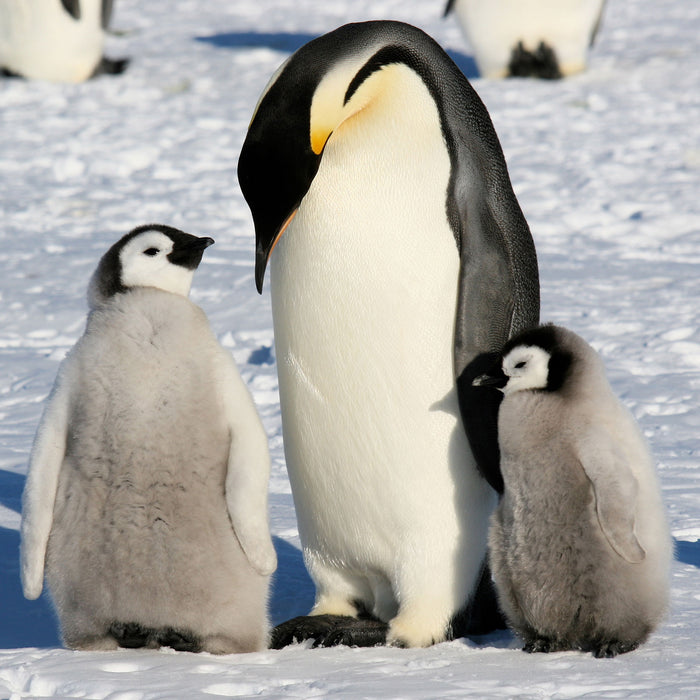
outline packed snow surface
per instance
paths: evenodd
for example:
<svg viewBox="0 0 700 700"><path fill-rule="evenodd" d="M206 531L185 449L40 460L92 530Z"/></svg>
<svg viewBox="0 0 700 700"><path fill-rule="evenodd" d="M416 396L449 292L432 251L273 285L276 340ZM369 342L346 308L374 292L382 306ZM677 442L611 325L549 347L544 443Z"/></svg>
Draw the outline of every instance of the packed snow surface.
<svg viewBox="0 0 700 700"><path fill-rule="evenodd" d="M0 80L0 580L0 698L108 698L115 700L229 697L460 698L665 698L696 697L700 683L700 93L700 4L695 0L609 0L588 72L561 82L479 79L468 46L454 18L441 19L444 3L395 0L269 0L265 2L117 0L107 54L133 58L127 73L72 86ZM192 299L205 309L222 344L231 350L262 414L272 450L271 523L280 561L270 600L274 624L309 610L314 590L304 568L283 452L269 294L256 294L253 273L254 228L236 180L237 157L258 95L275 69L301 44L348 21L384 18L407 20L436 37L468 76L490 111L505 152L511 178L538 248L542 287L542 318L575 329L602 354L614 389L641 424L655 455L676 547L670 617L641 649L608 661L580 653L527 655L509 632L440 644L425 650L292 647L230 658L160 651L74 652L62 649L47 596L31 603L22 599L18 574L20 499L31 441L60 361L83 331L87 282L101 254L124 233L142 223L161 222L216 239L195 276Z"/></svg>

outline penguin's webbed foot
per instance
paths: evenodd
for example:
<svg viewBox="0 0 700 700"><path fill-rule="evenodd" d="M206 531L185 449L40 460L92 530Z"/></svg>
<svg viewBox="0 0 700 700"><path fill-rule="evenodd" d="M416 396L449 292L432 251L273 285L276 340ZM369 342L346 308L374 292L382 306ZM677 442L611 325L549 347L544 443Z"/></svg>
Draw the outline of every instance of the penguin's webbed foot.
<svg viewBox="0 0 700 700"><path fill-rule="evenodd" d="M522 650L528 653L549 653L557 650L556 646L551 639L544 637L536 637L527 640Z"/></svg>
<svg viewBox="0 0 700 700"><path fill-rule="evenodd" d="M379 620L371 618L359 618L341 615L322 615L297 617L280 624L272 630L270 649L280 649L296 642L300 642L310 639L314 640L313 647L325 647L341 645L359 647L371 647L385 644L388 630L388 624Z"/></svg>
<svg viewBox="0 0 700 700"><path fill-rule="evenodd" d="M610 640L593 644L592 651L595 658L612 658L620 654L631 652L639 646L638 642L627 642L616 640Z"/></svg>
<svg viewBox="0 0 700 700"><path fill-rule="evenodd" d="M508 67L508 76L513 77L531 77L552 80L560 79L562 76L555 51L542 41L534 52L525 48L521 40L513 49L511 55Z"/></svg>
<svg viewBox="0 0 700 700"><path fill-rule="evenodd" d="M157 631L157 640L160 646L169 647L176 651L183 651L197 653L202 650L202 645L200 640L193 634L187 631L177 630L173 628L165 628Z"/></svg>
<svg viewBox="0 0 700 700"><path fill-rule="evenodd" d="M108 632L116 641L119 646L125 648L141 648L149 645L153 632L153 630L144 627L137 623L125 623L115 622L110 625Z"/></svg>
<svg viewBox="0 0 700 700"><path fill-rule="evenodd" d="M103 56L94 71L92 77L95 77L101 75L118 75L124 72L129 65L130 59L126 58L118 59L111 59Z"/></svg>
<svg viewBox="0 0 700 700"><path fill-rule="evenodd" d="M191 632L168 627L155 629L142 626L138 623L126 623L116 622L111 624L108 631L120 647L127 648L150 648L169 647L177 651L199 652L202 648L201 641Z"/></svg>

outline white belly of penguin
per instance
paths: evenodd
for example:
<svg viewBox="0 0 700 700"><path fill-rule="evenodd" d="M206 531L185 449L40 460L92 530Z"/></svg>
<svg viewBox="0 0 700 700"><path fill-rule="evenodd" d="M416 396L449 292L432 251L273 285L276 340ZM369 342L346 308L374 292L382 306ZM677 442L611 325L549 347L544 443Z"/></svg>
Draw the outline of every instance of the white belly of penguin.
<svg viewBox="0 0 700 700"><path fill-rule="evenodd" d="M346 121L330 138L318 173L297 214L277 246L271 258L271 290L286 458L307 565L332 567L366 578L370 590L379 579L392 586L408 550L423 558L426 539L457 554L465 492L471 491L476 502L490 499L476 474L458 413L452 358L459 265L458 249L444 209L451 167L436 109L423 84L411 73L410 89L402 91L407 103L400 118L373 105L375 113ZM479 505L485 542L488 509ZM450 556L457 568L460 556Z"/></svg>

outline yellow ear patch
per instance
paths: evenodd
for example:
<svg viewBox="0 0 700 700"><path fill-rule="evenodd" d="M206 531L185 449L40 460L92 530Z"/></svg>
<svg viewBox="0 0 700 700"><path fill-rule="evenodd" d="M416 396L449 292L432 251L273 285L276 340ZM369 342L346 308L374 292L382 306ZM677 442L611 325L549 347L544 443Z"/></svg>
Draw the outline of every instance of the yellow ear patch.
<svg viewBox="0 0 700 700"><path fill-rule="evenodd" d="M332 68L319 84L313 96L310 113L310 144L314 154L321 154L329 137L341 123L366 107L382 90L383 83L388 79L386 66L371 74L356 90L347 104L343 103L346 92L352 80L372 54L367 54L343 62Z"/></svg>

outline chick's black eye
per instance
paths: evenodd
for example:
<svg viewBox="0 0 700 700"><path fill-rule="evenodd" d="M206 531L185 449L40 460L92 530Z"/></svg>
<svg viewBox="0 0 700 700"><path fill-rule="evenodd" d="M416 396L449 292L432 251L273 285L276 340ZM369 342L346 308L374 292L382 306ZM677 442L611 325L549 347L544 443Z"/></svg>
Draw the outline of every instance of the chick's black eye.
<svg viewBox="0 0 700 700"><path fill-rule="evenodd" d="M159 250L156 248L150 248L143 251L145 255L152 256L154 256L158 254Z"/></svg>
<svg viewBox="0 0 700 700"><path fill-rule="evenodd" d="M525 367L527 363L525 362L527 361L521 361L517 363L513 366L517 369L520 369Z"/></svg>

